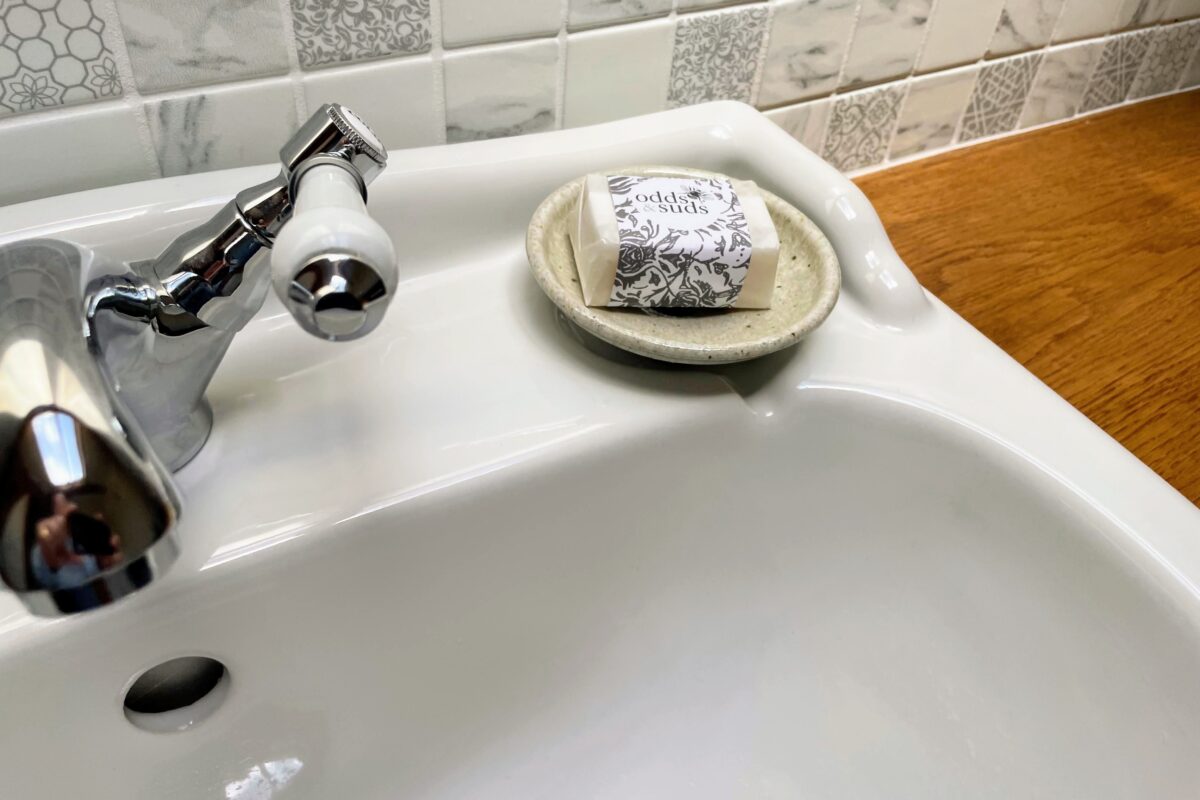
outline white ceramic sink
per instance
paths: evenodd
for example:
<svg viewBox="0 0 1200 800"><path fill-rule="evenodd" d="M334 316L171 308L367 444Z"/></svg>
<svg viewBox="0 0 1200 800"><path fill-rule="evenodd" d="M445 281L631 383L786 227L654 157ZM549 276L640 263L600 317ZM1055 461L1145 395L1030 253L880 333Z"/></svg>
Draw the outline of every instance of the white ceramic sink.
<svg viewBox="0 0 1200 800"><path fill-rule="evenodd" d="M382 328L352 345L329 345L309 337L272 305L236 341L211 390L217 425L203 453L177 476L185 497L181 559L166 579L111 608L54 622L30 618L11 595L0 596L0 770L5 798L316 800L643 798L952 798L1196 798L1200 769L1200 510L915 283L863 195L749 107L716 103L594 128L394 154L388 172L372 187L371 208L398 243L405 280ZM540 198L586 170L641 162L683 164L753 178L800 207L828 232L843 263L844 293L829 321L795 350L739 367L692 371L608 358L577 340L533 284L523 254L524 225ZM59 235L125 259L147 257L238 189L272 172L262 168L151 182L0 209L2 238ZM229 691L212 716L183 733L147 733L126 721L121 701L131 678L153 664L187 653L213 656L229 667Z"/></svg>

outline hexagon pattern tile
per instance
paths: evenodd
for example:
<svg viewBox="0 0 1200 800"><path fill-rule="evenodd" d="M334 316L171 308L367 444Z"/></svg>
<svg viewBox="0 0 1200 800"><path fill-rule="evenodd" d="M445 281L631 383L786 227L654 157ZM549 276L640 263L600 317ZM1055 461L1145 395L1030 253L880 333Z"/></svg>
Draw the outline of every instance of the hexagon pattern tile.
<svg viewBox="0 0 1200 800"><path fill-rule="evenodd" d="M0 115L10 114L119 96L123 90L111 50L105 38L105 24L89 0L0 0Z"/></svg>

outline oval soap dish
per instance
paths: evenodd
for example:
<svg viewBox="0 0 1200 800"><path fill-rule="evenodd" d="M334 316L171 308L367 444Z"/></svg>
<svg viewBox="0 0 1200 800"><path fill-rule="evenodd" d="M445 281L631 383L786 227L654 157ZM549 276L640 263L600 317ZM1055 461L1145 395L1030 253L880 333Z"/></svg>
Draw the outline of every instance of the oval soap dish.
<svg viewBox="0 0 1200 800"><path fill-rule="evenodd" d="M557 189L541 203L530 222L526 241L527 255L537 284L571 322L611 345L652 359L683 364L728 364L756 358L793 345L821 324L833 309L840 289L840 269L833 247L814 223L798 210L770 192L760 190L778 234L780 247L776 286L770 309L736 309L700 314L681 315L630 308L588 307L584 302L567 229L575 220L576 203L584 178L579 178ZM645 166L610 171L615 174L678 177L722 177L716 173L682 168Z"/></svg>

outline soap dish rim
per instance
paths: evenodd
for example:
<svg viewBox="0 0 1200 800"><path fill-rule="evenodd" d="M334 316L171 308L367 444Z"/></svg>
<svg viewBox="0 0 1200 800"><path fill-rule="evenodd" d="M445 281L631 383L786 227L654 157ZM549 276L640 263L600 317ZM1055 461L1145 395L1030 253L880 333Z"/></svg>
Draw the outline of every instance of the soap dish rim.
<svg viewBox="0 0 1200 800"><path fill-rule="evenodd" d="M630 309L586 306L577 283L574 292L557 278L547 253L546 235L561 206L577 197L586 174L563 184L544 199L533 214L526 233L526 253L535 281L558 309L583 330L618 348L656 360L679 364L696 365L730 364L755 359L796 344L820 325L833 310L841 289L841 269L835 250L823 232L805 215L791 204L760 186L759 190L769 210L785 217L818 251L817 268L820 289L814 301L803 314L785 326L764 336L719 345L690 343L632 331L614 321L630 313ZM670 177L697 177L729 179L728 175L700 169L658 165L636 165L594 171L600 174L640 174ZM746 314L762 313L754 309L735 309L727 313Z"/></svg>

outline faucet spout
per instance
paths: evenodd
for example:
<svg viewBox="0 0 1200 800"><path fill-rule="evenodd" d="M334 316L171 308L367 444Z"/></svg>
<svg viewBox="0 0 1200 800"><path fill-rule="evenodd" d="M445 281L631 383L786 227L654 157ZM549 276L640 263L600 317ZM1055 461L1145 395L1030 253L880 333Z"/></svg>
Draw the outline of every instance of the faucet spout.
<svg viewBox="0 0 1200 800"><path fill-rule="evenodd" d="M386 166L386 150L360 119L339 104L322 106L280 150L281 171L275 178L240 192L207 222L180 236L154 260L139 262L123 273L105 272L82 288L93 253L76 245L52 240L29 240L0 247L0 578L38 615L79 612L110 603L150 583L177 558L174 530L180 507L170 474L190 461L207 441L214 419L204 393L234 337L259 310L272 284L301 328L325 341L346 341L368 334L381 321L396 286L395 250L385 230L366 214L366 187ZM298 214L305 219L290 233L288 223ZM263 253L277 246L273 260Z"/></svg>
<svg viewBox="0 0 1200 800"><path fill-rule="evenodd" d="M0 247L0 577L35 614L52 615L77 612L108 604L145 586L169 567L179 552L173 529L178 515L178 500L172 482L141 434L138 424L119 404L89 352L80 328L82 252L73 245L49 240L31 240Z"/></svg>

